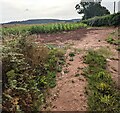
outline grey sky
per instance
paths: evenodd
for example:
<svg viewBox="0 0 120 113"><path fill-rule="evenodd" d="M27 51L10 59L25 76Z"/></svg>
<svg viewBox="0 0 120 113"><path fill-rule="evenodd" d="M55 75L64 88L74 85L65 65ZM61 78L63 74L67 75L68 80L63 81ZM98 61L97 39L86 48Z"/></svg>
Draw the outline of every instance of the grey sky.
<svg viewBox="0 0 120 113"><path fill-rule="evenodd" d="M31 19L49 18L62 19L68 19L77 18L81 18L81 15L77 14L76 10L75 9L75 5L81 1L79 0L0 0L0 6L1 4L0 11L0 23L2 22L15 21ZM120 1L118 0L102 0L102 5L106 6L112 13L113 11L113 1Z"/></svg>

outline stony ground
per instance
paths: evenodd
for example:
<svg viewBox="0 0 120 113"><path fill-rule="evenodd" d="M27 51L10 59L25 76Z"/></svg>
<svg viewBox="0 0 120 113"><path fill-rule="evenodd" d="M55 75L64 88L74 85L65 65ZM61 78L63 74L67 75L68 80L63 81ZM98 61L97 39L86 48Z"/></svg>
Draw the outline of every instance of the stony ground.
<svg viewBox="0 0 120 113"><path fill-rule="evenodd" d="M43 107L45 108L42 110L59 111L86 111L88 106L87 105L87 97L86 93L87 81L83 75L82 74L82 69L86 66L83 61L83 57L88 49L98 49L102 47L104 47L108 48L111 52L112 53L111 57L107 59L108 63L108 70L111 72L113 80L118 84L118 53L113 45L108 44L105 40L108 36L108 35L118 29L116 28L107 28L103 27L105 28L97 28L81 29L74 31L65 32L59 33L50 34L46 35L44 34L36 36L36 41L39 41L43 43L52 44L58 46L62 48L66 48L67 50L65 57L66 55L66 63L63 67L63 68L62 72L57 74L57 85L55 88L51 89L49 93L50 93L47 100L47 107ZM73 61L70 61L69 53L71 52L73 51L76 53L74 57L73 56Z"/></svg>

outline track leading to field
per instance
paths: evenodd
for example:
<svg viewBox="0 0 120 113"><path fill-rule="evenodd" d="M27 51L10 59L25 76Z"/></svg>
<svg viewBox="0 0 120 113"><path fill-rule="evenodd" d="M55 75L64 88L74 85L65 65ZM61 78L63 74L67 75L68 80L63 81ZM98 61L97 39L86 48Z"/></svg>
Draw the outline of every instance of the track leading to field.
<svg viewBox="0 0 120 113"><path fill-rule="evenodd" d="M47 35L43 34L37 36L36 41L39 41L43 43L52 44L56 45L60 47L64 47L69 45L65 57L66 55L66 63L63 67L63 68L62 72L57 74L57 86L54 88L50 90L50 95L48 96L47 103L47 107L45 106L43 110L58 111L86 111L88 107L87 102L87 97L86 93L87 81L83 75L82 74L82 69L86 66L83 61L83 57L88 49L98 49L101 47L105 47L109 48L113 55L111 59L108 59L108 67L113 76L112 76L114 81L117 83L118 75L118 60L114 60L117 59L118 59L118 52L116 51L114 46L107 43L105 40L108 36L108 35L116 30L116 28L91 28L87 29L83 28L85 29L81 29L74 31L64 32L60 33L48 34ZM77 51L74 57L73 56L73 61L70 61L70 58L69 53L73 51L74 50L76 50ZM79 49L79 53L78 51Z"/></svg>

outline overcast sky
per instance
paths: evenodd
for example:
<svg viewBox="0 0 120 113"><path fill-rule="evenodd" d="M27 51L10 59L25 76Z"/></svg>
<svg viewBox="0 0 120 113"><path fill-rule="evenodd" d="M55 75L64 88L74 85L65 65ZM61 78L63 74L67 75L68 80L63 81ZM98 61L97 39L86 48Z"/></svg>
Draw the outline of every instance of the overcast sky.
<svg viewBox="0 0 120 113"><path fill-rule="evenodd" d="M40 19L49 18L62 19L66 19L81 18L81 15L77 14L77 13L75 9L75 5L81 1L79 0L0 0L0 18L0 23L3 22L16 21L32 19ZM113 1L120 1L118 0L101 0L103 1L102 5L106 6L112 13L113 11Z"/></svg>

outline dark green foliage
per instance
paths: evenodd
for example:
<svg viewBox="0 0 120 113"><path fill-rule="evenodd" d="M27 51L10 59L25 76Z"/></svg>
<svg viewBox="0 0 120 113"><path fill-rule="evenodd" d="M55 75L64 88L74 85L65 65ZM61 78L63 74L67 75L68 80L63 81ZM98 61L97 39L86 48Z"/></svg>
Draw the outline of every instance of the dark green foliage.
<svg viewBox="0 0 120 113"><path fill-rule="evenodd" d="M106 40L108 43L113 44L114 39L112 37L108 37Z"/></svg>
<svg viewBox="0 0 120 113"><path fill-rule="evenodd" d="M3 110L10 112L15 112L19 111L25 113L29 111L30 113L32 112L36 112L40 111L41 107L41 106L45 101L45 94L48 88L52 88L56 86L56 73L58 68L62 66L61 61L63 62L64 60L64 56L63 58L64 52L61 51L63 50L55 49L49 49L45 46L40 44L39 45L34 42L35 41L31 39L25 34L4 43L2 52L2 59L3 67L2 65L3 87Z"/></svg>
<svg viewBox="0 0 120 113"><path fill-rule="evenodd" d="M75 55L75 53L74 52L70 52L69 55L70 57L74 57Z"/></svg>
<svg viewBox="0 0 120 113"><path fill-rule="evenodd" d="M69 70L65 69L64 72L65 73L69 73Z"/></svg>
<svg viewBox="0 0 120 113"><path fill-rule="evenodd" d="M57 69L57 72L61 72L62 71L62 67L60 65Z"/></svg>
<svg viewBox="0 0 120 113"><path fill-rule="evenodd" d="M120 12L118 12L118 13L110 15L109 15L98 17L91 18L87 20L83 20L82 22L90 26L99 26L97 27L102 26L119 26L120 24Z"/></svg>
<svg viewBox="0 0 120 113"><path fill-rule="evenodd" d="M85 58L85 63L89 64L92 68L94 66L98 67L98 66L102 68L105 68L106 66L106 59L101 55L96 52L91 50L91 51L88 52L89 55L85 56L84 60Z"/></svg>
<svg viewBox="0 0 120 113"><path fill-rule="evenodd" d="M110 13L105 7L101 6L101 2L82 2L81 0L80 4L77 4L75 8L76 8L76 11L77 9L79 14L84 14L83 19L82 17L83 20L91 18L97 16L102 16L107 14L111 14Z"/></svg>
<svg viewBox="0 0 120 113"><path fill-rule="evenodd" d="M54 88L56 85L56 73L54 72L48 72L47 81L48 81L48 85L50 88Z"/></svg>
<svg viewBox="0 0 120 113"><path fill-rule="evenodd" d="M76 77L80 76L80 74L78 73L76 73L75 76Z"/></svg>
<svg viewBox="0 0 120 113"><path fill-rule="evenodd" d="M114 40L113 43L115 45L120 45L120 40Z"/></svg>
<svg viewBox="0 0 120 113"><path fill-rule="evenodd" d="M120 51L120 39L116 39L112 38L116 35L115 34L111 34L106 40L107 42L111 44L116 45L116 50Z"/></svg>
<svg viewBox="0 0 120 113"><path fill-rule="evenodd" d="M89 110L92 111L111 112L115 113L119 113L120 111L120 96L120 91L117 89L116 88L112 80L110 73L106 71L106 61L104 57L100 54L99 54L95 51L89 51L87 55L84 59L85 61L88 65L88 67L84 69L84 75L87 77L89 85L88 83L88 87L90 89L86 92L88 92L88 100Z"/></svg>

